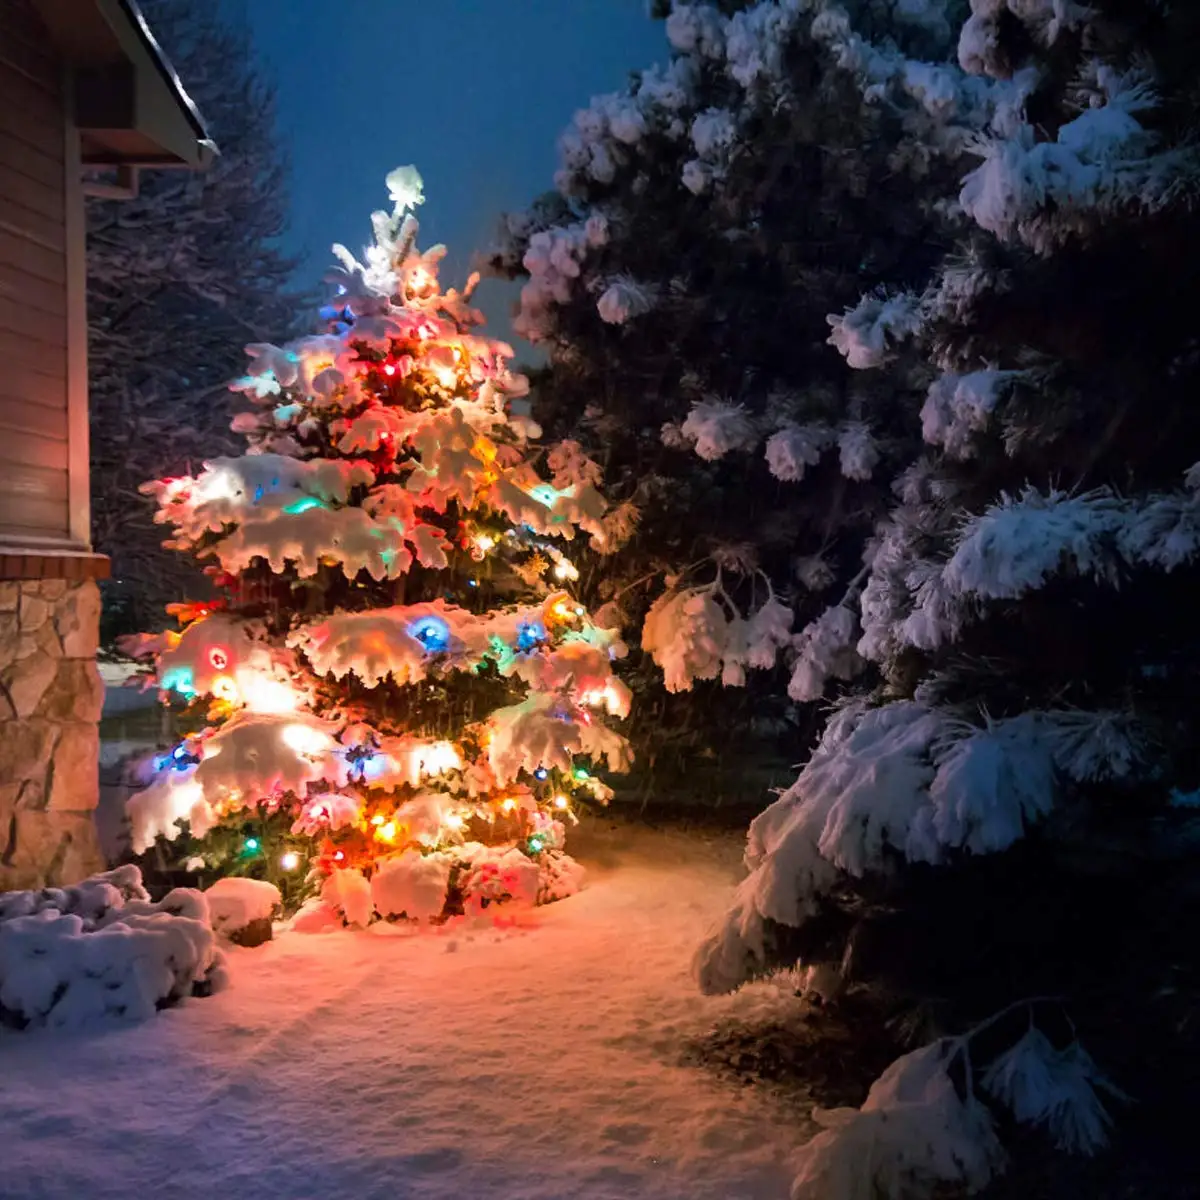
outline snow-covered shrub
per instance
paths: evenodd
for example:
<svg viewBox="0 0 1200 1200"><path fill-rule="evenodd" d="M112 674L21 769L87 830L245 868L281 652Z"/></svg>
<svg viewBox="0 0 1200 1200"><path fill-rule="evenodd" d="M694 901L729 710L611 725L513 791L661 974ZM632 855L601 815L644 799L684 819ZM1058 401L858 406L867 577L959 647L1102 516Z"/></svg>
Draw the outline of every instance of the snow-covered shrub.
<svg viewBox="0 0 1200 1200"><path fill-rule="evenodd" d="M217 932L236 941L241 940L253 926L267 926L263 939L270 934L269 924L272 918L282 907L282 897L279 889L270 882L243 877L229 876L217 880L204 893L212 928Z"/></svg>
<svg viewBox="0 0 1200 1200"><path fill-rule="evenodd" d="M501 852L477 844L472 847L465 847L464 865L458 880L464 908L468 915L479 915L491 907L509 902L531 906L538 901L542 868L523 855L505 851ZM570 895L571 891L564 890L563 895Z"/></svg>
<svg viewBox="0 0 1200 1200"><path fill-rule="evenodd" d="M126 866L88 878L78 885L35 892L0 893L0 1024L28 1027L78 1028L105 1019L141 1020L188 995L204 995L223 982L223 962L217 949L204 894L190 889L176 889L154 904L149 899L136 866Z"/></svg>

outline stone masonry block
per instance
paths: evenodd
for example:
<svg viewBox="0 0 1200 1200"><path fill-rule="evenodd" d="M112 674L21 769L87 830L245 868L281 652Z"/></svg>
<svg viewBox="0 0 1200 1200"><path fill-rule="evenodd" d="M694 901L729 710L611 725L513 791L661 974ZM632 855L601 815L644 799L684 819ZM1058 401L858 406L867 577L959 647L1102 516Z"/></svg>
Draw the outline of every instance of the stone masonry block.
<svg viewBox="0 0 1200 1200"><path fill-rule="evenodd" d="M64 656L68 658L89 658L95 655L98 643L101 603L99 589L94 581L88 580L69 587L56 604L54 620L62 644Z"/></svg>
<svg viewBox="0 0 1200 1200"><path fill-rule="evenodd" d="M91 721L61 725L60 737L51 762L51 781L48 807L52 810L81 812L95 809L99 799L99 734L97 725Z"/></svg>

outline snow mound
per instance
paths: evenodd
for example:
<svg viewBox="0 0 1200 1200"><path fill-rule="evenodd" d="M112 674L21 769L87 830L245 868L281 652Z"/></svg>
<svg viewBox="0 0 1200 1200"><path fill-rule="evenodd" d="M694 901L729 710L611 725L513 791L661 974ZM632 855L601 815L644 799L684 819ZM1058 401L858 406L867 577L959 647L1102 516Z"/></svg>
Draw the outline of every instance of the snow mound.
<svg viewBox="0 0 1200 1200"><path fill-rule="evenodd" d="M78 915L87 921L97 919L110 910L132 900L147 901L150 896L143 887L139 869L131 864L89 877L78 884L63 888L50 887L37 891L13 891L0 893L0 924L15 918L31 915L47 909Z"/></svg>
<svg viewBox="0 0 1200 1200"><path fill-rule="evenodd" d="M204 895L191 889L176 889L157 903L150 903L136 867L128 866L90 878L71 888L0 895L0 1023L22 1028L35 1027L77 1029L105 1019L144 1020L159 1009L192 994L206 994L223 981L223 961L216 946Z"/></svg>

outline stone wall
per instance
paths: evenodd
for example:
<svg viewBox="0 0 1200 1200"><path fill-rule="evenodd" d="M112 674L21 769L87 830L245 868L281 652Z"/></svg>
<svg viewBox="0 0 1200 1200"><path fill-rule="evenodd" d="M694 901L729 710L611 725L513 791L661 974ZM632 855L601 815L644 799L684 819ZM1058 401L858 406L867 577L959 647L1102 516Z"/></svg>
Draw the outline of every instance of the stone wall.
<svg viewBox="0 0 1200 1200"><path fill-rule="evenodd" d="M103 865L93 816L98 800L99 721L104 692L95 662L100 608L99 590L93 580L40 579L0 580L0 890L75 882Z"/></svg>

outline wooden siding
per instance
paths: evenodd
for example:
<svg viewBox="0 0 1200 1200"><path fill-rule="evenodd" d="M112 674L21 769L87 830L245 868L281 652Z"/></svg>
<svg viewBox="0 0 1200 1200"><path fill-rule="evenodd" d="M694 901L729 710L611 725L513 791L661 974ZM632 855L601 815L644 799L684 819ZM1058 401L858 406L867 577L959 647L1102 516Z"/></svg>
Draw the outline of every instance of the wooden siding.
<svg viewBox="0 0 1200 1200"><path fill-rule="evenodd" d="M0 544L79 541L72 517L72 424L69 400L72 301L67 256L69 135L61 65L28 0L0 0Z"/></svg>

